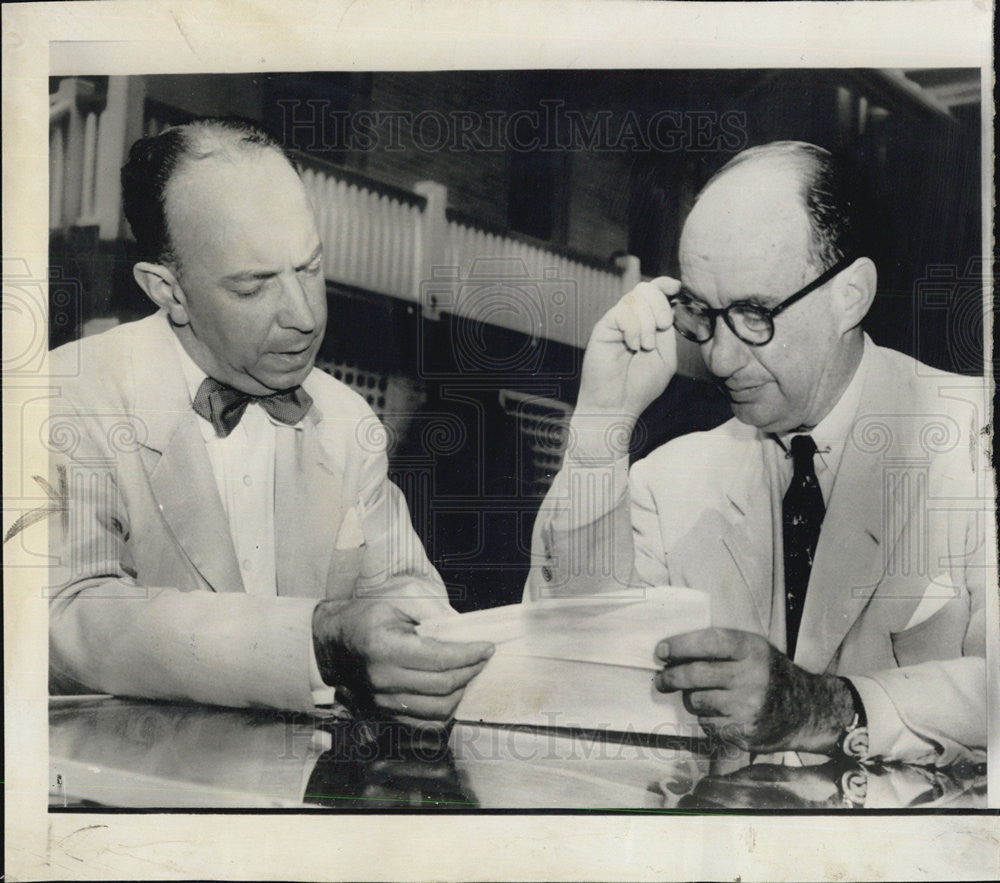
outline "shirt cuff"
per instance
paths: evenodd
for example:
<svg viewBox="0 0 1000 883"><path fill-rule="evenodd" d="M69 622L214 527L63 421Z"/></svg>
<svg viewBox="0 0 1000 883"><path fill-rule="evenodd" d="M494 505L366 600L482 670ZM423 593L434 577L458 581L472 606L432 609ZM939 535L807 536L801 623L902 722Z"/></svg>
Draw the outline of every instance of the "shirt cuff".
<svg viewBox="0 0 1000 883"><path fill-rule="evenodd" d="M566 447L566 461L593 464L609 464L619 460L627 461L633 422L609 420L607 417L583 415L575 413L569 426Z"/></svg>
<svg viewBox="0 0 1000 883"><path fill-rule="evenodd" d="M903 722L887 692L872 678L861 676L853 676L848 678L858 692L865 710L869 740L868 755L862 760L877 759L915 763L927 763L933 761L937 753L934 745L913 733Z"/></svg>
<svg viewBox="0 0 1000 883"><path fill-rule="evenodd" d="M335 687L325 684L321 676L315 654L315 650L310 644L309 653L309 683L314 705L319 706L332 706L335 701Z"/></svg>

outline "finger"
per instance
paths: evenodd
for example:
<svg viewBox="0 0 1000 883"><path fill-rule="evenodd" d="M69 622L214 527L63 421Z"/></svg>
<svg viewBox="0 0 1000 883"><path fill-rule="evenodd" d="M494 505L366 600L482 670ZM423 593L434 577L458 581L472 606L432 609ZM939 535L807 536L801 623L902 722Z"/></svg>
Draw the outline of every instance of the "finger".
<svg viewBox="0 0 1000 883"><path fill-rule="evenodd" d="M707 719L715 725L721 726L733 724L730 713L732 698L729 691L718 689L707 689L705 690L683 690L683 703L685 708L700 719Z"/></svg>
<svg viewBox="0 0 1000 883"><path fill-rule="evenodd" d="M445 600L437 596L429 597L422 596L421 592L426 592L426 588L416 583L407 586L407 590L413 594L392 597L390 604L412 622L419 623L429 619L456 616L460 614Z"/></svg>
<svg viewBox="0 0 1000 883"><path fill-rule="evenodd" d="M392 642L391 651L382 655L387 661L391 660L402 668L435 672L441 672L475 665L490 658L494 651L494 645L489 642L445 642L412 634L399 634Z"/></svg>
<svg viewBox="0 0 1000 883"><path fill-rule="evenodd" d="M641 284L632 292L635 297L632 307L639 322L640 344L643 351L651 351L656 347L657 320L651 302L652 296L660 297L659 291L651 288L648 284Z"/></svg>
<svg viewBox="0 0 1000 883"><path fill-rule="evenodd" d="M678 294L682 286L681 282L677 279L667 276L661 276L651 279L647 284L658 289L663 296Z"/></svg>
<svg viewBox="0 0 1000 883"><path fill-rule="evenodd" d="M656 349L663 364L669 368L671 378L677 369L678 356L677 355L677 338L671 327L665 330L657 332L656 343Z"/></svg>
<svg viewBox="0 0 1000 883"><path fill-rule="evenodd" d="M620 334L625 345L630 351L635 352L639 351L641 347L641 338L642 332L640 320L635 308L636 300L635 292L633 291L625 295L612 311L610 318L614 326Z"/></svg>
<svg viewBox="0 0 1000 883"><path fill-rule="evenodd" d="M736 660L742 658L743 640L745 633L735 630L715 628L709 628L677 635L659 643L654 653L661 661L674 663L682 661L703 659L726 660Z"/></svg>
<svg viewBox="0 0 1000 883"><path fill-rule="evenodd" d="M673 311L670 303L666 295L675 294L680 288L680 283L669 277L659 277L641 286L643 299L652 310L657 330L664 331L672 327L673 323Z"/></svg>
<svg viewBox="0 0 1000 883"><path fill-rule="evenodd" d="M374 700L377 707L396 716L404 716L422 720L447 721L452 717L464 691L460 689L445 696L430 696L408 693L375 693Z"/></svg>
<svg viewBox="0 0 1000 883"><path fill-rule="evenodd" d="M669 665L656 676L656 688L662 692L693 689L730 689L743 672L743 665L737 662L723 661L699 661L674 664Z"/></svg>
<svg viewBox="0 0 1000 883"><path fill-rule="evenodd" d="M391 664L372 664L368 670L368 676L374 690L381 693L413 693L436 696L445 696L466 686L470 680L482 670L487 661L482 661L473 665L439 672L435 672L404 668Z"/></svg>

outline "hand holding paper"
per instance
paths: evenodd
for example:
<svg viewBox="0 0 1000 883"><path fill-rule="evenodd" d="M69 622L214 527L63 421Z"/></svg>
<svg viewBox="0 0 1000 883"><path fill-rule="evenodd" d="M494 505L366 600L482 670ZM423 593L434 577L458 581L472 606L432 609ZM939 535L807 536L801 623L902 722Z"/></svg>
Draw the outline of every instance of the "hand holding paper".
<svg viewBox="0 0 1000 883"><path fill-rule="evenodd" d="M657 693L652 682L660 666L655 657L656 644L666 636L708 627L709 619L707 594L687 588L661 587L647 589L640 599L605 598L563 599L507 606L423 623L417 633L445 641L490 641L496 645L496 654L470 683L456 711L456 719L464 721L623 731L662 732L683 722L696 726L677 698Z"/></svg>
<svg viewBox="0 0 1000 883"><path fill-rule="evenodd" d="M685 708L696 715L708 734L741 748L761 752L790 749L829 754L854 712L852 696L840 677L807 673L766 641L762 636L740 630L713 628L676 635L659 643L655 652L665 668L656 677L656 689L666 693L681 692Z"/></svg>
<svg viewBox="0 0 1000 883"><path fill-rule="evenodd" d="M369 696L377 709L420 729L440 729L451 716L468 681L481 671L493 648L486 642L446 642L418 634L415 620L391 603L362 599L349 602L322 602L314 609L313 622L314 648L321 675L326 683L346 687L356 698Z"/></svg>

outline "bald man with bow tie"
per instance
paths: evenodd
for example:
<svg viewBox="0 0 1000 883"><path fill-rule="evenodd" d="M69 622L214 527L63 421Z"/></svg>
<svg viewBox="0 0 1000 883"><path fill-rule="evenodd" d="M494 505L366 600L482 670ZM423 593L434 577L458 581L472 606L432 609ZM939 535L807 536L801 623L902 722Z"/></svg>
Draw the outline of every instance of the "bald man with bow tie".
<svg viewBox="0 0 1000 883"><path fill-rule="evenodd" d="M68 490L68 512L50 527L53 560L50 591L50 680L52 692L91 692L226 705L314 711L342 698L428 730L446 725L466 685L493 652L490 644L446 644L417 636L419 621L451 612L445 588L412 528L402 494L388 479L384 435L375 415L357 393L313 367L328 320L322 247L306 191L281 147L266 132L245 121L206 118L136 142L122 174L126 216L145 259L135 265L133 276L158 309L154 315L52 351L49 366L57 389L50 417L52 467Z"/></svg>

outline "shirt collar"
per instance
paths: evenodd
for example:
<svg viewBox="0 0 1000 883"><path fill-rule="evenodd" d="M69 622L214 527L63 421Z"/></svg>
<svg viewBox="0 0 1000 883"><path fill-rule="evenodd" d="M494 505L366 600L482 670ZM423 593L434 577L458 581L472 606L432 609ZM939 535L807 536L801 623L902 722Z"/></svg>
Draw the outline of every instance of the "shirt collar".
<svg viewBox="0 0 1000 883"><path fill-rule="evenodd" d="M819 456L817 460L817 473L829 469L836 475L848 436L851 432L860 403L863 387L870 365L872 345L866 333L863 339L862 357L851 380L838 401L826 416L808 433L816 443ZM804 434L798 430L778 434L774 436L779 445L788 452L790 439L795 435Z"/></svg>
<svg viewBox="0 0 1000 883"><path fill-rule="evenodd" d="M196 395L201 384L208 376L197 364L186 350L172 326L170 326L170 338L177 353L185 383L189 393L190 400L193 404ZM169 320L164 313L164 318L169 324Z"/></svg>
<svg viewBox="0 0 1000 883"><path fill-rule="evenodd" d="M192 405L201 385L208 376L197 364L186 350L172 326L170 326L170 336L177 353L186 387L189 393L189 398ZM292 427L288 427L284 424L267 415L267 419L275 426L298 429L303 425L301 420ZM206 421L198 421L203 424L202 429L212 426ZM214 432L207 434L214 438ZM244 425L242 420L239 425ZM165 314L165 320L169 322Z"/></svg>

